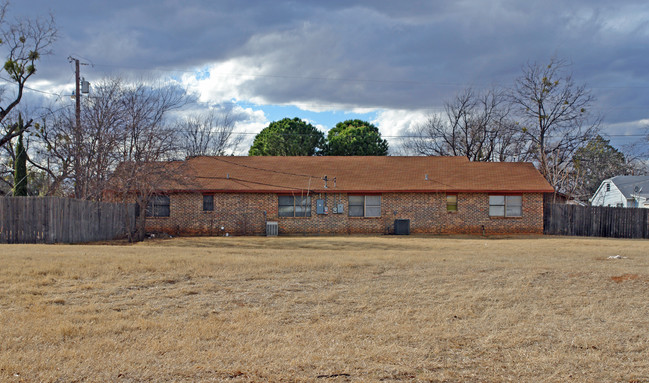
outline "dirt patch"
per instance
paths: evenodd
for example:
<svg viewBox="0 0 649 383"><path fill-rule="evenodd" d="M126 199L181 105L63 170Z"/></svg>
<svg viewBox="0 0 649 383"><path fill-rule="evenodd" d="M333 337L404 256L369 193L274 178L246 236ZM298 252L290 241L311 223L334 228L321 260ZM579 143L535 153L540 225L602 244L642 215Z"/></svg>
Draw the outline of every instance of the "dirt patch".
<svg viewBox="0 0 649 383"><path fill-rule="evenodd" d="M636 280L639 278L638 274L623 274L619 276L615 276L611 277L611 280L617 283L620 283L625 281Z"/></svg>

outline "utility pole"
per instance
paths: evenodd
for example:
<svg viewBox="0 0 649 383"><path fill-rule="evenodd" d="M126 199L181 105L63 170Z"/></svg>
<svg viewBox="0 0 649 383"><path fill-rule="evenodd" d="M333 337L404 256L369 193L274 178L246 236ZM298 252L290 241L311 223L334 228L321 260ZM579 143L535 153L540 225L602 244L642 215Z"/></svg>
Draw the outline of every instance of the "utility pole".
<svg viewBox="0 0 649 383"><path fill-rule="evenodd" d="M85 185L85 179L82 174L81 163L82 141L81 118L81 96L80 63L79 59L71 57L68 57L70 63L74 61L75 65L75 117L76 121L74 132L74 140L75 144L74 155L74 165L75 187L74 192L75 198L81 198L85 197L84 193ZM85 80L84 81L84 90L86 89Z"/></svg>

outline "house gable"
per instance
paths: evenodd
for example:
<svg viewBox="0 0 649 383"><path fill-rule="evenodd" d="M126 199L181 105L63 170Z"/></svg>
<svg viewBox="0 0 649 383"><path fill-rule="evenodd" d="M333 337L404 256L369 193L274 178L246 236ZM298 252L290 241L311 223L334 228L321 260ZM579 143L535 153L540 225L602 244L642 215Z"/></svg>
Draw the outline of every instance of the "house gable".
<svg viewBox="0 0 649 383"><path fill-rule="evenodd" d="M643 176L618 176L603 180L590 201L593 206L628 207L644 207L645 202L649 196L649 177Z"/></svg>

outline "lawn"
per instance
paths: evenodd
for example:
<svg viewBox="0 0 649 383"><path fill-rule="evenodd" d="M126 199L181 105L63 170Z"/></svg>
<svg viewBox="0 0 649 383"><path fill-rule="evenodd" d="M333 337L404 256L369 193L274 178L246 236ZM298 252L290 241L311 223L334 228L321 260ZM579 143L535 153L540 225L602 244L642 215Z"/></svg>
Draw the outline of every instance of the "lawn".
<svg viewBox="0 0 649 383"><path fill-rule="evenodd" d="M133 245L0 245L0 382L277 382L415 381L452 382L548 381L553 382L649 382L649 241L544 237L499 239L377 236L373 237L275 237L184 238L150 241Z"/></svg>

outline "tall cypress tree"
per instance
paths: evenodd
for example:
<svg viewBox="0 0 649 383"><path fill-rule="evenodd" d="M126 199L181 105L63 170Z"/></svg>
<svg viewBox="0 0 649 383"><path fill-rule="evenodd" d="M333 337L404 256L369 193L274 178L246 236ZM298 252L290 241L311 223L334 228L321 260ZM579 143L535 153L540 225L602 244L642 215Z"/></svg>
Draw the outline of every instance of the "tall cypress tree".
<svg viewBox="0 0 649 383"><path fill-rule="evenodd" d="M18 141L16 145L15 151L14 174L14 185L13 196L27 196L27 155L26 150L23 145L23 135L22 132L18 137ZM19 115L18 128L21 132L23 128L23 121L21 115Z"/></svg>

